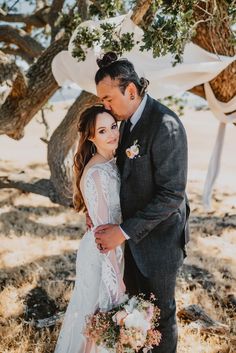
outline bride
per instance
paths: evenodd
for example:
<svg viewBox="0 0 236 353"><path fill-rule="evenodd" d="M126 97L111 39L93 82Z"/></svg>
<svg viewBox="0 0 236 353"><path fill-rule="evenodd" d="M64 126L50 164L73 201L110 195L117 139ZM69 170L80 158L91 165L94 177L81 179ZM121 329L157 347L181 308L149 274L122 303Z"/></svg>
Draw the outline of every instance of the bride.
<svg viewBox="0 0 236 353"><path fill-rule="evenodd" d="M120 245L114 250L104 253L105 249L96 243L93 231L98 225L110 223L120 224L121 216L119 197L120 180L114 155L119 139L119 133L116 119L101 105L95 105L83 112L81 116L78 128L80 135L78 150L74 159L74 165L75 185L73 198L75 209L87 211L92 221L94 228L87 231L80 242L76 263L76 278L74 290L67 309L54 353L86 353L95 352L98 348L83 333L87 315L92 314L98 310L107 311L121 302L125 292L125 287L123 281L123 252Z"/></svg>

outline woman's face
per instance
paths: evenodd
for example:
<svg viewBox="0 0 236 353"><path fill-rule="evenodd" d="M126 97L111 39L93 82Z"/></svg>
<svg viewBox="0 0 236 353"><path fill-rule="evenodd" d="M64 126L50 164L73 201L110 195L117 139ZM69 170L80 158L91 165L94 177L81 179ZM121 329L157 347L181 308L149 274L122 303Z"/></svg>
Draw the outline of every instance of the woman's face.
<svg viewBox="0 0 236 353"><path fill-rule="evenodd" d="M93 138L91 138L91 140L95 145L98 151L102 151L107 152L113 152L117 149L119 140L119 132L117 124L113 117L108 113L107 112L103 112L103 113L98 114L96 118L95 130L95 134Z"/></svg>

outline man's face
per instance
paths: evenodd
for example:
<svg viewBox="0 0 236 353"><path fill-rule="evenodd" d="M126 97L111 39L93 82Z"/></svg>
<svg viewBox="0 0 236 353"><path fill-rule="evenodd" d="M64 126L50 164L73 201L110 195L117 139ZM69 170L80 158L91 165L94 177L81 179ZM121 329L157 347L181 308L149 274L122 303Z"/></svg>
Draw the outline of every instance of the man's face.
<svg viewBox="0 0 236 353"><path fill-rule="evenodd" d="M119 79L112 80L109 75L102 80L98 84L96 87L97 89L97 94L99 98L100 98L106 109L110 110L115 117L119 120L126 120L134 113L133 102L130 97L131 95L129 91L129 87L128 85L123 95L120 89L119 84Z"/></svg>

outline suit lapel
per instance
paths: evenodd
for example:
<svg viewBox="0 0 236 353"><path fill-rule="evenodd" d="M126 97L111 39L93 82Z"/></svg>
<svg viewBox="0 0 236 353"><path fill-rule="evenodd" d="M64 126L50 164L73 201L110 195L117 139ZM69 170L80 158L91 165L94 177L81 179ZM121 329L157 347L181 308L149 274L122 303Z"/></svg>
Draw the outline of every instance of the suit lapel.
<svg viewBox="0 0 236 353"><path fill-rule="evenodd" d="M118 160L122 160L124 159L122 174L122 179L126 179L129 175L131 171L132 167L132 160L129 159L126 155L126 149L132 145L133 145L134 141L139 139L139 137L148 132L149 118L149 117L151 113L153 103L153 99L149 96L148 95L147 100L147 101L142 114L139 120L132 130L127 141L122 141L123 132L124 130L124 126L125 122L123 120L120 127L120 144L118 150Z"/></svg>
<svg viewBox="0 0 236 353"><path fill-rule="evenodd" d="M119 143L120 145L122 140L125 124L125 120L123 120L120 124L119 132L120 132Z"/></svg>

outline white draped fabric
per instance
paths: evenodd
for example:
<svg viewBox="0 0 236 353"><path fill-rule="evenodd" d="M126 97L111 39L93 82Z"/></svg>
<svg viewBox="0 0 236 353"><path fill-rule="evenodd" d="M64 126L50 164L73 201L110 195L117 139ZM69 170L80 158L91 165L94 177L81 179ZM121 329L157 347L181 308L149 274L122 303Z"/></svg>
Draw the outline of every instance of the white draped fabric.
<svg viewBox="0 0 236 353"><path fill-rule="evenodd" d="M141 76L146 77L150 82L148 92L155 98L162 98L186 91L200 84L204 84L207 100L210 108L219 122L219 130L215 145L209 166L204 191L203 201L205 208L210 209L210 199L213 186L219 170L225 128L225 124L236 122L236 113L228 115L225 113L230 113L236 110L236 96L228 104L217 101L208 82L210 81L236 59L236 57L229 57L221 56L207 52L198 46L192 43L187 44L184 51L182 63L172 66L173 57L169 54L158 58L153 58L152 51L148 51L140 52L141 40L143 31L131 21L130 14L109 19L109 23L115 23L120 33L133 32L135 41L140 41L130 52L124 53L123 57L125 57L133 63L137 72ZM102 50L98 45L91 49L88 49L85 62L79 62L72 57L73 41L77 32L77 28L73 34L69 44L68 51L62 51L55 57L52 63L52 70L55 78L60 86L69 81L75 82L84 90L96 94L94 79L95 74L98 69L96 62L96 58L102 54ZM100 24L107 21L86 21L79 26L99 29Z"/></svg>

